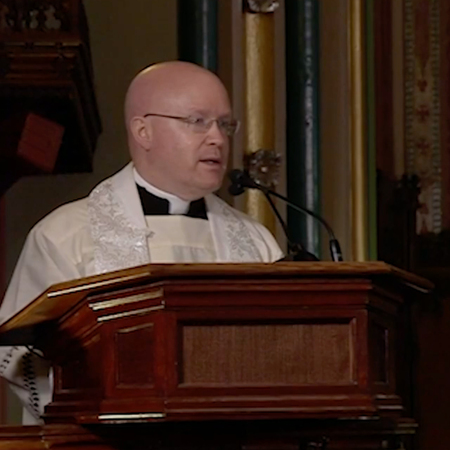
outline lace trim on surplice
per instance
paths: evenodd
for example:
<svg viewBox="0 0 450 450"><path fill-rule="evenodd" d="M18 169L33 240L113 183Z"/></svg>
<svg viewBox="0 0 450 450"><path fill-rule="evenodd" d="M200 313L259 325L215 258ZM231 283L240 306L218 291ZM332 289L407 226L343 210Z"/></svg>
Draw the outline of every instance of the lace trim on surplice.
<svg viewBox="0 0 450 450"><path fill-rule="evenodd" d="M92 191L88 200L88 207L92 238L94 243L94 254L96 273L103 273L123 269L148 263L149 259L147 236L150 231L145 228L138 228L126 217L123 205L118 200L114 194L111 180L109 179L103 182Z"/></svg>

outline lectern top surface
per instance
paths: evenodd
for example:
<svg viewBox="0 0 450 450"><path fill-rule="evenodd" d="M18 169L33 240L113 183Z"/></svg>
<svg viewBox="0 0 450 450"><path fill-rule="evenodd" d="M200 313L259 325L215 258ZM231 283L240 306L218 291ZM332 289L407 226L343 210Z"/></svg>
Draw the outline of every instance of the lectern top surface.
<svg viewBox="0 0 450 450"><path fill-rule="evenodd" d="M169 283L173 281L194 281L208 280L209 284L215 280L248 280L271 280L275 283L282 280L327 279L366 279L371 280L388 279L418 291L426 293L433 289L433 284L425 279L382 262L278 262L274 263L250 263L182 264L151 264L65 282L52 286L26 307L11 318L0 327L0 334L19 328L29 327L56 319L83 300L86 296L119 288L125 288L154 282Z"/></svg>

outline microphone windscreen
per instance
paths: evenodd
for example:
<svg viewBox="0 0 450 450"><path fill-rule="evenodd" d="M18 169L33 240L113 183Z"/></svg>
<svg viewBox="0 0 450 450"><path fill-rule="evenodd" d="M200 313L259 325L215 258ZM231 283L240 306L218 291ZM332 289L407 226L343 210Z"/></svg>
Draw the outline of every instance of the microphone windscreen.
<svg viewBox="0 0 450 450"><path fill-rule="evenodd" d="M244 174L241 170L237 169L232 169L228 174L228 178L230 179L231 183L228 190L231 195L236 196L242 194L245 190L245 189L242 183L243 178Z"/></svg>
<svg viewBox="0 0 450 450"><path fill-rule="evenodd" d="M231 184L228 189L229 193L234 196L236 196L242 194L245 190L245 189L242 185L236 184Z"/></svg>
<svg viewBox="0 0 450 450"><path fill-rule="evenodd" d="M238 169L233 169L228 173L228 177L231 181L232 183L241 184L244 176L244 172L242 170Z"/></svg>

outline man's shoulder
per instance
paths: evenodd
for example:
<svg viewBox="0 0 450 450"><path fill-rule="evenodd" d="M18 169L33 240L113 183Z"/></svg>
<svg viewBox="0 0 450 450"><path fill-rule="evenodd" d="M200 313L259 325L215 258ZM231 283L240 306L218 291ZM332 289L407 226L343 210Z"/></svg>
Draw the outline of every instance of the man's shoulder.
<svg viewBox="0 0 450 450"><path fill-rule="evenodd" d="M89 219L87 205L88 197L64 204L58 207L48 214L35 225L29 234L45 237L50 239L56 243L61 242L85 228L89 225Z"/></svg>

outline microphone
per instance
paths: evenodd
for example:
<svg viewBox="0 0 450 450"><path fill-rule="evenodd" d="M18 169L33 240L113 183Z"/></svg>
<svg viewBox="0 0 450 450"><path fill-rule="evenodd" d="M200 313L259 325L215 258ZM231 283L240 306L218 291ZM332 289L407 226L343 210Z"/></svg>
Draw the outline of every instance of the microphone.
<svg viewBox="0 0 450 450"><path fill-rule="evenodd" d="M283 221L272 200L269 195L272 195L286 202L289 206L302 213L310 216L317 220L327 230L329 237L329 247L332 260L336 262L343 261L341 249L338 241L335 236L333 231L329 224L320 216L314 212L306 208L293 203L287 198L266 187L261 185L252 179L247 172L239 169L234 169L227 174L231 182L229 189L230 195L240 195L248 188L258 189L264 193L282 226L288 240L288 249L290 245L297 247L300 245L290 241L286 225ZM312 256L310 253L303 249L303 251Z"/></svg>
<svg viewBox="0 0 450 450"><path fill-rule="evenodd" d="M288 255L279 261L318 261L317 257L303 248L301 244L293 242L290 238L287 226L277 209L271 197L267 192L263 191L264 194L283 229L287 240L288 250ZM243 193L247 187L259 189L259 185L251 179L247 173L235 168L227 174L231 181L231 185L229 187L229 192L233 195L239 195Z"/></svg>
<svg viewBox="0 0 450 450"><path fill-rule="evenodd" d="M241 195L245 190L245 188L254 188L258 189L260 185L253 181L253 180L248 174L248 173L239 169L232 169L228 174L231 184L229 188L229 193L234 196Z"/></svg>
<svg viewBox="0 0 450 450"><path fill-rule="evenodd" d="M250 182L253 183L253 180L241 170L237 169L232 169L228 174L228 178L230 179L231 183L228 190L231 195L236 196L240 195L245 191L245 187L254 187L246 185ZM244 183L246 184L244 187Z"/></svg>

